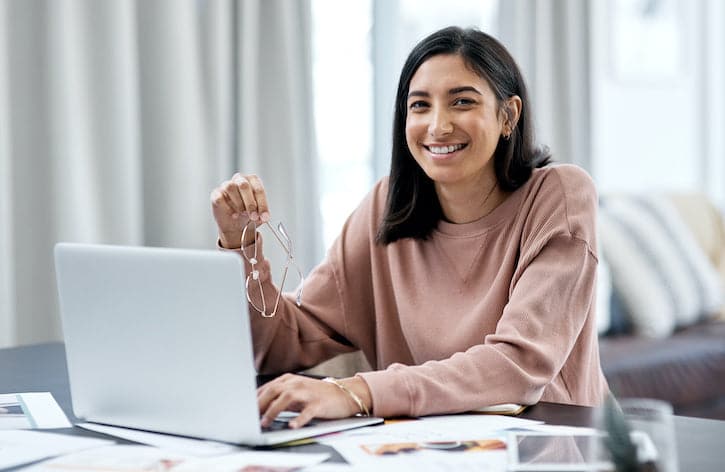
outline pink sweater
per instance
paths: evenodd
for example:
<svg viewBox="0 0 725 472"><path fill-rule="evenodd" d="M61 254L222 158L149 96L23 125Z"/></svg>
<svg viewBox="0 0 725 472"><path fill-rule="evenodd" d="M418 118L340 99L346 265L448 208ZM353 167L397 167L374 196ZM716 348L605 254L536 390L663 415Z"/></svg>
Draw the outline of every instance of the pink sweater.
<svg viewBox="0 0 725 472"><path fill-rule="evenodd" d="M260 372L292 371L312 366L339 353L361 349L376 371L357 374L366 381L372 395L375 416L420 415L460 412L498 403L534 404L540 400L581 405L599 405L608 388L600 367L595 317L595 293L597 258L595 224L598 198L592 181L584 171L570 164L536 169L529 181L484 218L466 225L441 222L428 241L405 239L386 246L375 244L375 235L383 213L387 192L387 179L380 180L347 221L324 261L306 279L301 308L295 305L292 296L287 294L276 318L264 319L250 306L256 360ZM274 305L274 290L270 285L269 264L265 259L260 268L268 306Z"/></svg>

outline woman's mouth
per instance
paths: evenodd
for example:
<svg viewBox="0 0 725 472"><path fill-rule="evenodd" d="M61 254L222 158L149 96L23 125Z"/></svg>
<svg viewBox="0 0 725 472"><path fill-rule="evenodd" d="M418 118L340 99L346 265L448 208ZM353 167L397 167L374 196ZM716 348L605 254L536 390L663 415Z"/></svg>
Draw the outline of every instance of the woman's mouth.
<svg viewBox="0 0 725 472"><path fill-rule="evenodd" d="M443 156L453 153L466 147L468 145L464 143L459 144L443 145L423 145L424 148L433 154Z"/></svg>

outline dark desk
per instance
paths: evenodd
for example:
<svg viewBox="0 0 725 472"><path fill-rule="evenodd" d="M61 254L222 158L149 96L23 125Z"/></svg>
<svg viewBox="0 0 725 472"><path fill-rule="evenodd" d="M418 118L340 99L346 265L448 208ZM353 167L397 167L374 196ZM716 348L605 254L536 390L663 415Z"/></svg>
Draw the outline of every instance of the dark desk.
<svg viewBox="0 0 725 472"><path fill-rule="evenodd" d="M73 423L75 419L72 413L64 349L60 342L6 349L0 349L0 393L14 393L38 391L50 391ZM678 445L679 472L722 471L725 463L725 421L711 420L676 416L674 420ZM524 412L521 417L540 420L550 424L558 424L576 426L593 426L595 409L548 403L540 403ZM342 461L341 455L327 446L314 444L283 449L292 452L327 452L332 454L332 461ZM94 437L105 436L78 428L69 428L57 432Z"/></svg>

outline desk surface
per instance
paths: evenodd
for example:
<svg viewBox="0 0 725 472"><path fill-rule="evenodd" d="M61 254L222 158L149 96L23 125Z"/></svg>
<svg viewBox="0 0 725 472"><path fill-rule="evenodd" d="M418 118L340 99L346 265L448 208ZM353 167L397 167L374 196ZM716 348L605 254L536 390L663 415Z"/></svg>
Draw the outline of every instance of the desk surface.
<svg viewBox="0 0 725 472"><path fill-rule="evenodd" d="M40 391L50 391L71 421L75 421L72 411L64 348L61 343L49 343L0 350L0 393L14 393ZM679 470L683 472L696 471L722 471L725 458L725 421L676 416L674 420L678 445ZM545 421L546 423L576 426L593 426L595 409L543 402L526 410L520 417ZM318 452L322 451L330 453L333 461L342 461L341 455L327 446L312 444L283 449L292 452ZM67 434L97 437L104 437L99 434L77 428L58 430Z"/></svg>

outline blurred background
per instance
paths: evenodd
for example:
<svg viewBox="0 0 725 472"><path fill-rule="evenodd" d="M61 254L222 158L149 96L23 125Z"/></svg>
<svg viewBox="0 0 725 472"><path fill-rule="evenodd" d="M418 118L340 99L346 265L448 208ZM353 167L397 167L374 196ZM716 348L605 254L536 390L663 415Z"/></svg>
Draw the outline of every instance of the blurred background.
<svg viewBox="0 0 725 472"><path fill-rule="evenodd" d="M721 210L725 204L725 2L718 0L127 0L0 0L0 347L60 339L52 249L60 241L214 249L216 236L209 203L210 190L237 171L260 174L269 191L273 218L284 221L294 241L299 262L307 271L320 261L348 215L376 180L387 173L394 97L398 73L411 46L431 32L446 25L475 26L496 36L509 48L523 70L531 93L538 141L550 146L557 161L578 163L592 175L601 193L663 191L704 192Z"/></svg>

